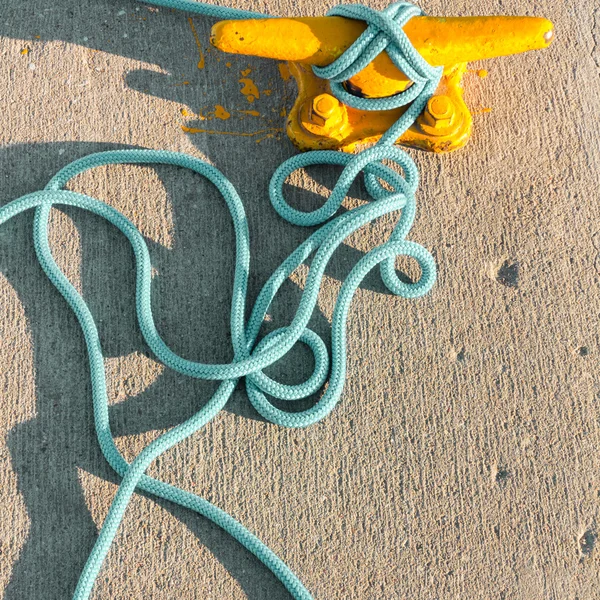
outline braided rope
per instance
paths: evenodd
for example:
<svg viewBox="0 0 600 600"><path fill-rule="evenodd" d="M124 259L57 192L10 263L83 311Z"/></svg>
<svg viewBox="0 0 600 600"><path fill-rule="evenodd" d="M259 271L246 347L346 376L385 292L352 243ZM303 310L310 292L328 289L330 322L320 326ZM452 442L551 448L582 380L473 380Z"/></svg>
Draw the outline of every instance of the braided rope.
<svg viewBox="0 0 600 600"><path fill-rule="evenodd" d="M365 276L379 264L383 281L392 293L411 299L429 292L437 274L433 258L422 246L406 240L415 216L415 194L418 184L418 170L407 153L392 145L420 113L440 81L441 69L429 66L413 48L401 27L420 10L402 1L380 12L359 5L335 7L329 14L364 20L370 26L345 53L330 66L314 69L317 75L330 80L333 93L343 102L364 110L384 110L412 103L376 145L356 155L317 150L288 159L274 172L269 189L273 207L284 219L301 226L322 225L277 268L259 293L247 324L244 320L250 261L249 236L243 204L230 181L217 168L189 155L167 151L131 150L100 152L75 161L60 170L43 190L19 198L0 209L0 224L27 210L35 209L34 238L36 253L42 268L77 316L85 338L91 374L95 427L102 454L123 479L74 593L73 600L86 600L89 596L133 493L139 489L198 512L224 529L267 566L296 600L310 600L312 596L284 562L230 515L196 495L146 475L145 471L157 457L201 428L218 414L230 397L240 378L244 377L249 401L266 420L287 427L305 427L326 417L339 401L346 376L346 321L352 297ZM228 364L204 364L180 357L165 344L155 326L151 303L151 262L146 242L133 223L115 209L89 196L63 189L74 176L98 166L123 163L174 165L192 170L212 182L226 201L235 228L236 260L230 322L234 359ZM134 251L136 274L136 309L142 335L158 359L176 371L192 377L222 381L215 394L198 413L153 441L129 465L116 447L110 427L104 361L97 328L88 306L55 262L49 244L48 229L51 207L57 205L75 206L105 218L124 234ZM401 210L399 221L387 242L367 253L354 267L342 285L333 313L331 361L322 338L306 327L314 309L325 269L335 249L358 228L384 215ZM338 165L344 168L326 204L311 212L299 212L288 205L282 193L285 179L297 169L316 164ZM387 51L394 63L413 80L413 86L392 98L364 99L351 96L341 85L382 51ZM283 282L308 256L313 256L305 288L292 322L257 341L267 310ZM262 370L282 358L300 340L313 352L315 365L312 375L303 384L285 385L266 376ZM256 18L264 15L183 0L152 0L152 4L195 12L216 18ZM335 216L352 183L363 172L371 203ZM329 376L329 386L313 407L297 413L278 409L268 397L293 401L320 391ZM394 269L395 258L401 255L413 257L421 267L421 278L413 284L400 281Z"/></svg>

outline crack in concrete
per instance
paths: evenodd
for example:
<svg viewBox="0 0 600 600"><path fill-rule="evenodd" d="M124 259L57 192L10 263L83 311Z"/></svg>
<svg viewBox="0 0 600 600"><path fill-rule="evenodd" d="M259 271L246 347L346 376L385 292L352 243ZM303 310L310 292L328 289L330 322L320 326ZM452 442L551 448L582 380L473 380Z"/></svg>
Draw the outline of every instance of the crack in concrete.
<svg viewBox="0 0 600 600"><path fill-rule="evenodd" d="M592 28L591 33L593 42L593 46L591 50L591 55L597 67L600 69L600 8L596 8L592 14Z"/></svg>

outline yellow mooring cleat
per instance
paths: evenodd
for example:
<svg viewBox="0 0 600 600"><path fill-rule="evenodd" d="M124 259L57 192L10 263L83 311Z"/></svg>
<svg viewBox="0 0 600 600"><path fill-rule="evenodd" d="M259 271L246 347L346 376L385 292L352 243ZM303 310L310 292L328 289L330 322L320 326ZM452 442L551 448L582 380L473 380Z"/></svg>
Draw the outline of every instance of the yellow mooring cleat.
<svg viewBox="0 0 600 600"><path fill-rule="evenodd" d="M315 76L310 65L326 66L339 57L366 30L366 23L340 17L317 17L313 18L282 18L220 21L212 28L211 43L224 52L270 58L289 62L290 71L298 83L298 97L289 115L287 129L289 137L300 150L337 149L351 152L356 144L376 141L405 111L406 107L385 111L361 111L342 104L333 96L328 82ZM464 146L470 136L472 125L471 113L464 103L461 82L469 61L516 54L549 46L553 38L553 24L545 18L488 16L484 17L414 17L405 25L404 30L411 42L427 62L434 66L444 66L444 74L435 95L429 101L426 108L415 122L399 139L398 143L436 152L447 152ZM362 97L371 98L388 97L403 91L410 85L410 81L393 63L384 51L364 69L345 83L347 90Z"/></svg>

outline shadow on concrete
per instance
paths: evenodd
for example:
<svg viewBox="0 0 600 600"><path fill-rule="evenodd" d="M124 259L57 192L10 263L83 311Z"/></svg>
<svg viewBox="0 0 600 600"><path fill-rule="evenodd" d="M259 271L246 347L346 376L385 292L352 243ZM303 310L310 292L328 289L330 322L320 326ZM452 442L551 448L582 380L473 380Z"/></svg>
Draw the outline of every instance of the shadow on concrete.
<svg viewBox="0 0 600 600"><path fill-rule="evenodd" d="M76 472L80 469L117 484L118 480L103 458L95 438L86 350L75 317L38 266L31 240L32 213L14 220L0 230L0 268L20 298L31 329L36 377L36 417L10 431L8 442L12 463L31 523L28 540L15 566L4 600L31 598L62 599L71 595L97 533L87 508ZM157 324L167 343L182 356L207 362L231 360L228 316L233 268L233 232L225 205L207 182L181 170L161 167L157 170L168 194L174 217L174 239L171 249L149 241L152 260L160 275L154 280L153 299ZM120 3L58 0L50 5L27 1L3 5L0 35L34 42L60 40L158 65L167 75L141 69L126 76L128 85L143 92L197 107L205 101L213 105L233 90L215 83L226 67L209 72L196 69L197 56L186 15L164 10L154 12L144 5L128 2L119 17ZM255 142L198 134L192 140L233 182L245 203L251 236L250 304L272 271L312 231L287 224L270 208L267 191L268 179L277 166L295 151L288 142L256 147ZM135 317L133 259L128 243L111 225L90 214L65 209L82 238L82 291L98 323L105 356L114 357L149 351L140 334ZM115 436L130 435L174 426L189 417L207 401L217 384L185 378L168 369L142 393L110 408ZM83 142L13 146L0 150L2 202L42 188L58 169L77 157L116 146ZM257 560L210 522L166 502L160 502L197 535L242 587L249 598L288 598L288 594ZM272 326L279 326L290 321L302 290L289 282L272 310ZM344 245L332 260L327 275L341 281L363 253ZM292 204L304 209L322 202L322 197L295 186L286 186ZM251 418L258 418L240 387L227 405L229 411ZM273 86L272 97L282 97L285 91L272 62L255 61ZM328 341L329 321L317 309L310 326ZM284 380L301 380L303 374L275 366L270 370ZM199 37L207 41L212 20L194 19ZM385 292L376 274L365 281L365 288ZM315 171L317 180L331 189L333 174ZM179 86L172 82L184 72L190 84ZM365 197L359 183L352 194ZM248 161L249 151L261 159ZM305 373L312 367L308 358Z"/></svg>
<svg viewBox="0 0 600 600"><path fill-rule="evenodd" d="M30 327L36 378L36 417L12 429L7 440L11 461L31 524L28 539L15 565L4 599L35 598L60 599L71 596L84 563L96 537L96 527L89 514L78 478L79 469L116 484L118 480L102 456L95 436L86 352L83 339L73 314L38 266L31 242L32 213L15 218L0 233L0 269L20 298ZM230 284L224 276L219 286L211 276L208 290L206 272L232 262L228 251L220 258L211 259L212 252L221 255L220 249L191 243L209 235L205 227L213 227L216 220L227 221L226 210L211 209L212 221L195 229L190 222L198 222L197 206L184 195L180 206L174 202L176 232L172 250L149 242L153 263L164 276L156 277L154 298L159 329L165 329L166 337L176 339L176 350L200 360L229 360L228 311ZM124 356L136 351L151 356L137 326L134 300L133 257L126 240L111 226L90 214L67 210L82 239L82 291L99 326L105 357ZM115 436L131 435L174 426L192 415L205 403L216 388L216 383L187 378L166 369L155 382L140 394L110 408ZM162 500L160 504L188 526L233 576L250 597L288 598L284 589L254 557L207 520ZM0 164L12 166L9 179L22 182L13 186L4 182L11 196L43 187L49 168L55 168L56 145L12 146L0 154ZM229 403L226 410L252 418L258 418L240 388ZM61 165L78 156L108 148L97 144L72 144L61 158ZM187 183L186 174L165 168L165 187L178 190ZM323 316L315 317L315 328L326 332L328 324ZM178 315L188 323L169 328ZM22 164L16 156L27 156ZM203 187L196 177L195 188Z"/></svg>

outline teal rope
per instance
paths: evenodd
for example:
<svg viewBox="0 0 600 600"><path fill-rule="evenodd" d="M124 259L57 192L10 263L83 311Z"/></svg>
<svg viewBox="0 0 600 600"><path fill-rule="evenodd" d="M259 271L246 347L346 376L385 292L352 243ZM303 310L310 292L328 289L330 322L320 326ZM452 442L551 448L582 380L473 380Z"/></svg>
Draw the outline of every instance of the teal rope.
<svg viewBox="0 0 600 600"><path fill-rule="evenodd" d="M292 571L261 541L227 513L198 496L144 474L157 457L204 426L225 406L240 378L244 377L249 401L266 420L287 427L305 427L327 417L339 400L344 386L346 367L346 320L353 295L366 275L378 265L384 282L390 291L405 298L419 297L430 290L437 274L432 256L420 245L406 240L414 219L418 171L407 153L394 146L394 142L412 124L439 83L442 69L429 66L412 47L401 27L420 10L408 3L395 3L380 13L363 6L338 6L328 13L366 21L370 26L346 52L330 66L314 69L317 75L330 80L333 93L345 103L363 110L382 110L410 104L404 113L376 145L354 156L332 151L314 151L288 159L274 172L269 189L273 207L286 221L303 226L322 225L281 264L261 290L246 324L244 320L250 263L249 234L243 205L231 182L217 169L196 158L175 152L142 150L111 151L93 154L69 164L53 177L44 190L23 196L0 209L0 224L25 211L35 209L34 240L37 257L47 276L66 300L80 323L87 347L91 376L95 426L100 447L109 464L123 479L73 596L74 600L87 600L132 496L137 488L195 511L220 526L263 562L297 600L313 598ZM151 263L147 245L133 223L115 209L91 197L63 189L73 177L97 166L123 163L174 165L192 170L213 183L227 204L235 227L236 259L230 322L234 359L228 364L208 364L191 361L174 353L161 338L155 326L151 303ZM215 394L198 413L153 441L129 465L116 447L110 427L104 361L97 328L88 306L54 261L48 240L49 213L54 205L76 206L105 218L127 237L135 256L137 317L144 338L158 359L176 371L192 377L222 381ZM333 313L331 362L323 340L307 327L329 259L345 239L368 222L395 211L402 211L398 222L388 241L367 253L354 267L342 285ZM414 81L402 94L382 99L362 99L349 95L341 84L383 51L387 51L394 63ZM314 212L301 212L289 206L283 195L283 183L297 169L316 164L338 165L344 168L327 202ZM293 321L256 342L267 311L282 284L295 269L312 255L309 274ZM313 351L315 366L312 375L302 384L286 385L269 378L262 370L282 358L300 340ZM264 15L182 0L153 0L153 4L186 10L218 18L256 18ZM372 202L335 216L352 183L362 171ZM421 267L421 278L415 283L403 283L395 273L395 258L401 255L414 258ZM329 376L329 383L321 398L309 410L290 412L277 408L269 398L293 401L310 396L321 390Z"/></svg>

